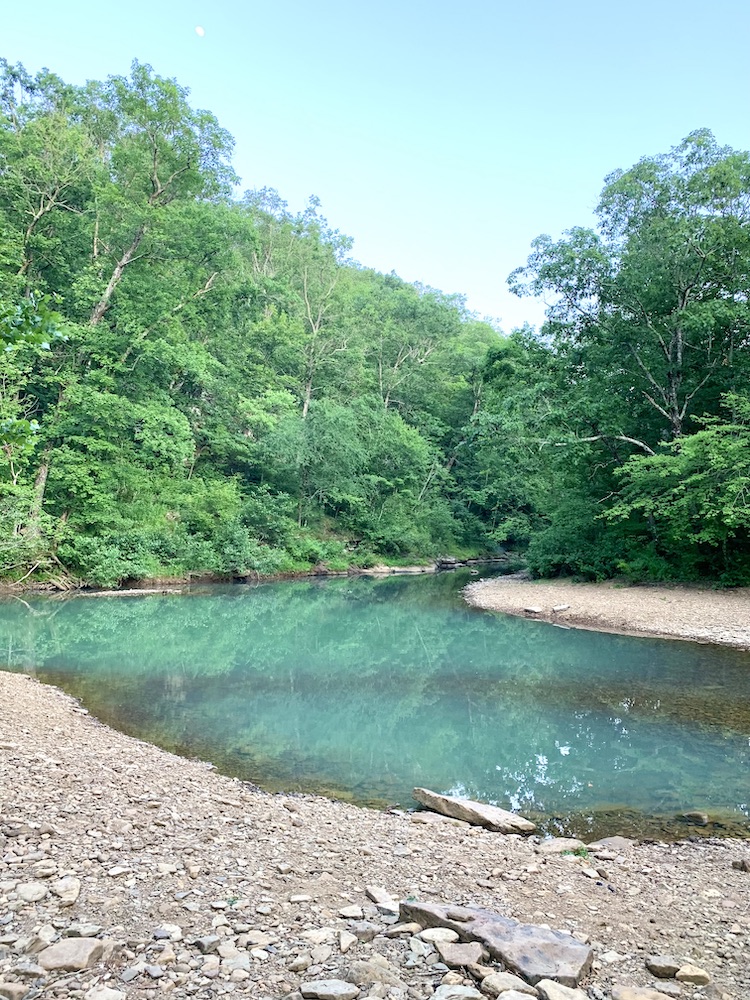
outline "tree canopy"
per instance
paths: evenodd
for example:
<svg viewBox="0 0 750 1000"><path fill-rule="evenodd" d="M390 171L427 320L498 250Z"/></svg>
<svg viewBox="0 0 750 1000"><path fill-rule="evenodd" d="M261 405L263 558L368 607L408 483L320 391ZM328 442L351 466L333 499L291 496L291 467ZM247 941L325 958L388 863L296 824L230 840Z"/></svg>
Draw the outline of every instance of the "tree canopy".
<svg viewBox="0 0 750 1000"><path fill-rule="evenodd" d="M425 558L436 554L524 549L534 573L701 577L732 583L750 579L747 448L750 263L750 156L718 145L709 131L697 131L669 152L608 176L600 199L596 227L535 240L528 262L508 279L519 294L544 295L550 305L545 326L504 335L469 312L462 298L362 267L352 258L352 241L328 224L315 197L297 214L272 189L250 190L237 197L231 138L210 112L193 108L188 90L136 61L130 73L74 88L46 69L35 76L0 60L0 538L1 576L111 585L130 579L212 573L228 577Z"/></svg>

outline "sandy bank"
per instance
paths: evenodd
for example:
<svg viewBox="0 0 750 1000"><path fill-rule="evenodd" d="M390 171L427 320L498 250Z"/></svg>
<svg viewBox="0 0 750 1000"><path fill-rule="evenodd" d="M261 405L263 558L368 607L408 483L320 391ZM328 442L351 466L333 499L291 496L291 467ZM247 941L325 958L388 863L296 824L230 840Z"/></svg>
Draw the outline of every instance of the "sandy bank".
<svg viewBox="0 0 750 1000"><path fill-rule="evenodd" d="M465 599L475 607L553 622L563 625L629 634L645 634L727 645L750 650L750 588L720 591L674 586L625 586L614 583L573 583L565 580L532 581L504 577L472 582L464 590ZM567 605L566 609L553 612L552 608Z"/></svg>

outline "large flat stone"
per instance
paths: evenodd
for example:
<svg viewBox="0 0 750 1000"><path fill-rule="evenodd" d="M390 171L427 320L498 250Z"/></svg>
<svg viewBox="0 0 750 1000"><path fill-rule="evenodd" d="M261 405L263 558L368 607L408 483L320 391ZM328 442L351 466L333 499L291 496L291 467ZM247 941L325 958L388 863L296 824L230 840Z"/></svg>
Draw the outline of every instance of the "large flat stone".
<svg viewBox="0 0 750 1000"><path fill-rule="evenodd" d="M38 956L37 960L40 966L47 971L79 971L90 968L103 956L105 944L102 940L86 938L69 938L60 941L43 950Z"/></svg>
<svg viewBox="0 0 750 1000"><path fill-rule="evenodd" d="M446 816L476 825L485 827L496 832L505 833L531 833L536 829L535 824L523 817L491 805L439 794L428 789L418 787L413 790L413 798L422 805Z"/></svg>
<svg viewBox="0 0 750 1000"><path fill-rule="evenodd" d="M299 987L303 998L313 1000L354 1000L360 993L358 986L339 980L330 979L304 983Z"/></svg>
<svg viewBox="0 0 750 1000"><path fill-rule="evenodd" d="M455 930L463 940L481 942L493 957L533 986L544 980L552 980L569 987L575 987L590 969L593 953L590 947L578 941L569 934L517 921L480 908L448 906L430 903L403 901L400 908L401 920L420 922L424 927L441 926Z"/></svg>

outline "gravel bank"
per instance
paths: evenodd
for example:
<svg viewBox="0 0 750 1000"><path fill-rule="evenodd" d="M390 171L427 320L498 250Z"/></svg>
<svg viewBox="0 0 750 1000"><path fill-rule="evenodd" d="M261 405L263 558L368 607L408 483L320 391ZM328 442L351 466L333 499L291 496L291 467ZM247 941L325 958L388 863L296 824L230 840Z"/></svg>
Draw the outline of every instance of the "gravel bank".
<svg viewBox="0 0 750 1000"><path fill-rule="evenodd" d="M718 591L674 586L624 586L613 583L572 583L566 580L531 581L510 576L473 582L464 589L466 600L476 607L578 627L629 634L645 634L727 645L750 650L750 588ZM568 605L555 613L552 608Z"/></svg>
<svg viewBox="0 0 750 1000"><path fill-rule="evenodd" d="M362 979L360 991L348 995L427 1000L442 983L460 983L467 992L437 995L473 996L467 970L447 971L429 943L410 936L387 937L393 919L375 907L365 888L381 886L394 897L480 906L526 921L572 932L595 946L594 972L581 986L583 998L609 1000L618 985L660 987L673 996L739 1000L750 995L750 872L733 867L733 861L750 864L750 842L729 841L623 846L586 859L543 853L538 838L508 837L453 823L417 824L405 815L386 814L306 796L270 795L218 774L205 764L184 760L113 731L93 720L70 698L25 676L0 673L0 995L14 1000L39 997L105 1000L212 997L228 994L258 998L298 997L311 981ZM649 953L671 954L708 972L710 983L704 987L654 979L644 964ZM80 972L50 968L49 944L71 941L76 934L86 965Z"/></svg>

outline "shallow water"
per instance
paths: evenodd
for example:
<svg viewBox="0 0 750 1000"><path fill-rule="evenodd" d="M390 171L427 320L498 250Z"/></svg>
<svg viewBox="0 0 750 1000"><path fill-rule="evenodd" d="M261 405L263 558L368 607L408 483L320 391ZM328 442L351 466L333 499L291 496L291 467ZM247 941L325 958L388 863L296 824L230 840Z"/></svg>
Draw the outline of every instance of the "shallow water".
<svg viewBox="0 0 750 1000"><path fill-rule="evenodd" d="M414 784L490 801L542 820L544 829L594 835L617 832L666 837L695 833L750 833L750 654L720 647L563 629L468 608L459 595L469 576L461 572L436 576L315 580L259 586L203 587L189 594L134 597L9 600L0 603L0 663L33 674L79 697L94 715L117 728L182 754L211 760L222 770L271 790L318 792L367 804L410 806ZM683 827L674 815L691 810L707 811L715 822L700 831Z"/></svg>

